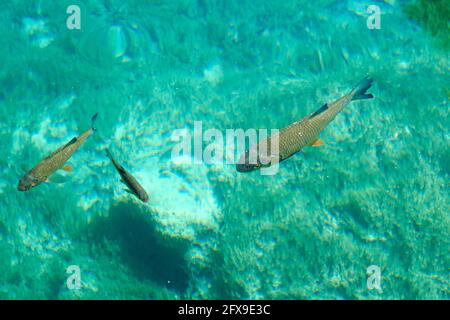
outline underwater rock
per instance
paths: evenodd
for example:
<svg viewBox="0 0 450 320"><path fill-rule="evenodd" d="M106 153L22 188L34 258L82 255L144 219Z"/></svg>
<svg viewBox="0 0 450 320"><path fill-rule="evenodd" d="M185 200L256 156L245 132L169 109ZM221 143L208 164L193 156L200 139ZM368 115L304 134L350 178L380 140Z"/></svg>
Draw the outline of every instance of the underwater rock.
<svg viewBox="0 0 450 320"><path fill-rule="evenodd" d="M47 21L42 18L35 18L27 17L22 20L22 30L24 34L25 34L32 45L40 48L44 48L50 45L54 40L54 38L47 25Z"/></svg>
<svg viewBox="0 0 450 320"><path fill-rule="evenodd" d="M367 30L365 6L360 1L325 1L324 7L311 2L273 1L263 7L254 1L227 1L189 5L189 16L179 12L175 3L160 1L89 1L89 5L120 7L96 15L93 8L80 31L67 31L66 35L52 42L56 2L42 1L44 18L25 2L16 0L13 6L3 5L1 24L7 49L3 51L0 134L3 142L0 221L0 299L150 299L233 298L292 299L381 298L365 288L366 267L375 263L383 268L383 299L448 298L448 152L448 57L429 45L429 37L402 13L399 0L370 1L382 7L382 30ZM337 96L367 71L376 79L375 98L368 106L357 102L345 109L322 135L326 146L308 149L284 162L276 176L237 175L233 166L177 163L170 156L171 134L175 128L190 128L198 119L215 128L260 128L283 127ZM74 168L63 185L46 184L25 195L13 191L21 164L30 165L82 131L92 111L100 114L98 133L70 160ZM124 188L103 152L107 146L144 186L151 197L148 205L137 202ZM81 266L83 291L69 291L65 285L67 265ZM430 6L438 1L422 1ZM22 20L24 11L31 17ZM21 37L17 40L17 23Z"/></svg>
<svg viewBox="0 0 450 320"><path fill-rule="evenodd" d="M107 43L110 48L108 49L111 50L112 54L114 58L119 58L123 56L126 52L128 44L127 43L127 38L123 28L120 26L113 26L108 30Z"/></svg>
<svg viewBox="0 0 450 320"><path fill-rule="evenodd" d="M436 0L432 1L422 0L415 0L403 5L402 8L407 15L412 19L416 21L434 37L438 39L438 43L446 49L450 48L450 36L448 23L450 15L450 7L447 0Z"/></svg>
<svg viewBox="0 0 450 320"><path fill-rule="evenodd" d="M221 81L223 77L223 73L221 65L217 64L212 66L211 67L204 70L203 73L205 80L212 84L212 85L216 85L221 82Z"/></svg>
<svg viewBox="0 0 450 320"><path fill-rule="evenodd" d="M130 60L143 58L144 53L151 52L153 43L150 38L147 32L135 24L121 23L111 24L106 21L91 20L90 25L90 29L86 31L80 43L76 45L80 53L85 59L94 64L101 66L109 64L130 62Z"/></svg>

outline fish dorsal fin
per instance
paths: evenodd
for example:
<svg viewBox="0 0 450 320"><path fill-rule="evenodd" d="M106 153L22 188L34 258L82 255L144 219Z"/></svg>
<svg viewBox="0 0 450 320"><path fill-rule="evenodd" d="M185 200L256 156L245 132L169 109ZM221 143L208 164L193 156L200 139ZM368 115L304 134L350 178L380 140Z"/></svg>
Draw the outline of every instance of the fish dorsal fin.
<svg viewBox="0 0 450 320"><path fill-rule="evenodd" d="M66 144L56 150L52 153L46 157L45 158L45 159L49 159L53 156L76 142L77 142L77 137L75 137Z"/></svg>
<svg viewBox="0 0 450 320"><path fill-rule="evenodd" d="M65 145L64 146L63 148L69 147L68 146L73 144L77 142L78 138L77 140L77 137L75 137L72 139Z"/></svg>
<svg viewBox="0 0 450 320"><path fill-rule="evenodd" d="M312 118L322 113L323 112L328 109L328 104L326 103L310 115L309 118Z"/></svg>
<svg viewBox="0 0 450 320"><path fill-rule="evenodd" d="M122 175L123 173L123 175L127 175L128 174L124 167L122 165L118 164L116 168L118 172Z"/></svg>

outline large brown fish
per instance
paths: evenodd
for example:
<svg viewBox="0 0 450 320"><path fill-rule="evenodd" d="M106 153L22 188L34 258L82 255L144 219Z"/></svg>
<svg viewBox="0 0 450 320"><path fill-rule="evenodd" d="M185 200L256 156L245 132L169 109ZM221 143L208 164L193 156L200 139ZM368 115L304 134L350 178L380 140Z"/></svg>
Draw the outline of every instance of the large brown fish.
<svg viewBox="0 0 450 320"><path fill-rule="evenodd" d="M91 118L92 126L78 137L75 137L65 145L59 148L50 155L42 160L32 169L21 178L19 182L18 189L20 191L26 191L44 182L59 169L71 170L71 166L64 166L65 162L76 152L89 136L91 136L96 130L94 124L97 117L97 113Z"/></svg>
<svg viewBox="0 0 450 320"><path fill-rule="evenodd" d="M121 178L121 182L125 184L127 187L126 191L134 195L143 202L147 202L149 199L148 195L145 190L135 178L122 166L114 159L110 151L106 148L106 153L108 157L111 161L119 174L120 174Z"/></svg>
<svg viewBox="0 0 450 320"><path fill-rule="evenodd" d="M373 81L370 77L366 77L352 90L346 95L331 103L323 105L322 107L300 120L287 127L280 130L277 137L273 135L253 146L243 154L236 165L237 171L242 172L248 172L259 169L262 167L268 167L275 163L283 161L292 156L306 146L319 146L324 143L318 137L323 130L348 103L355 100L361 100L374 98L372 94L366 92L370 87ZM278 138L278 152L275 151L271 153L271 149L276 149L276 144L273 144L273 140ZM276 154L276 161L270 160L270 154Z"/></svg>

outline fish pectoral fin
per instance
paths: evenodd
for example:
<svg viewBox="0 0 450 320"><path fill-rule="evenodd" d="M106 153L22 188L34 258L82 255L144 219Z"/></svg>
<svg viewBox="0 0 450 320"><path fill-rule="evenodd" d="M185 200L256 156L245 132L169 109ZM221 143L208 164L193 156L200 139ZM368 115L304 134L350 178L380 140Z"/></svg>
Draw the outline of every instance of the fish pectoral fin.
<svg viewBox="0 0 450 320"><path fill-rule="evenodd" d="M68 172L73 171L73 166L69 164L65 164L67 165L64 165L61 169Z"/></svg>
<svg viewBox="0 0 450 320"><path fill-rule="evenodd" d="M133 193L130 189L126 188L123 190L130 194L134 195L134 191Z"/></svg>
<svg viewBox="0 0 450 320"><path fill-rule="evenodd" d="M60 184L65 183L67 178L59 174L56 173L51 176L47 178L47 182L51 183Z"/></svg>
<svg viewBox="0 0 450 320"><path fill-rule="evenodd" d="M321 146L325 144L323 140L319 139L316 140L312 143L309 145L312 146L316 147Z"/></svg>
<svg viewBox="0 0 450 320"><path fill-rule="evenodd" d="M129 185L125 179L121 178L120 180L121 184L122 182L128 189Z"/></svg>

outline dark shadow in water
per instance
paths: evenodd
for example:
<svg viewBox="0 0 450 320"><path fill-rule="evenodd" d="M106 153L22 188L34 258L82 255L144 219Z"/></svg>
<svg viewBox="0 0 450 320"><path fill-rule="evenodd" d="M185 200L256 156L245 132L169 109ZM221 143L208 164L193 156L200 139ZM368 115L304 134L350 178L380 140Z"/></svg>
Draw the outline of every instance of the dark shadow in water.
<svg viewBox="0 0 450 320"><path fill-rule="evenodd" d="M94 231L97 236L101 234L109 240L115 241L120 245L123 262L131 267L138 277L150 280L164 287L175 290L182 293L186 290L189 278L185 260L187 245L185 241L165 236L156 230L151 211L145 206L130 202L120 202L112 205L110 209L109 217L99 218L94 224Z"/></svg>

